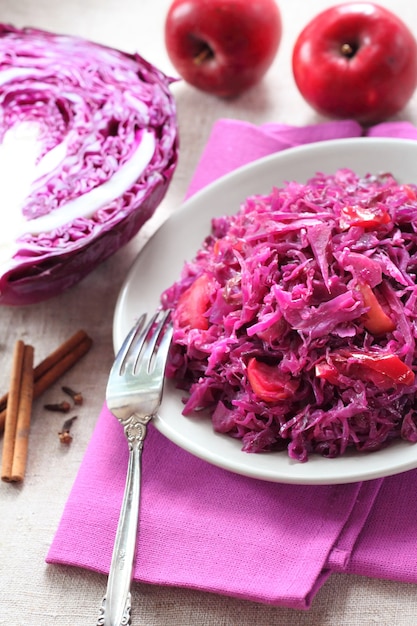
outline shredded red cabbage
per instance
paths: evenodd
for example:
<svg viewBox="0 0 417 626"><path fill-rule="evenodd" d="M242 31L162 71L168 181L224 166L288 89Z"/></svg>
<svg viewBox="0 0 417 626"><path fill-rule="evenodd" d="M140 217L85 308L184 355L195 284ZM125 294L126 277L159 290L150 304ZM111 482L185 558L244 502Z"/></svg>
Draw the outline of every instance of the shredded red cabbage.
<svg viewBox="0 0 417 626"><path fill-rule="evenodd" d="M162 306L173 310L174 337L167 373L186 394L183 415L192 416L195 412L209 411L214 430L242 440L242 449L247 452L263 452L287 449L289 456L304 463L312 452L333 458L353 449L364 453L380 449L396 438L417 442L416 380L417 292L417 186L398 184L391 174L359 176L345 168L332 175L318 174L305 184L291 182L267 195L247 198L236 215L219 217L212 220L212 230L193 260L185 264L180 278L162 294Z"/></svg>

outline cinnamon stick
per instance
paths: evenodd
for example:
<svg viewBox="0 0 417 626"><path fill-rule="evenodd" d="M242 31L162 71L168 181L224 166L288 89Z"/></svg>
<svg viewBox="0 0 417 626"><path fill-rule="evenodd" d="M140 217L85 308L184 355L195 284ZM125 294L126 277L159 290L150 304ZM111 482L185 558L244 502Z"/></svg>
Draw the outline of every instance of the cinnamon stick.
<svg viewBox="0 0 417 626"><path fill-rule="evenodd" d="M23 341L19 340L15 344L10 381L9 394L5 418L5 433L3 447L1 474L2 481L11 481L17 426L24 362L25 346Z"/></svg>
<svg viewBox="0 0 417 626"><path fill-rule="evenodd" d="M87 341L91 348L91 340L84 330L79 330L67 340L35 367L34 375L35 377L35 381L40 378L67 355L74 351L81 343Z"/></svg>
<svg viewBox="0 0 417 626"><path fill-rule="evenodd" d="M33 399L37 398L86 354L93 344L92 340L85 331L79 330L36 366L33 371L34 379ZM6 408L8 403L9 393L0 398L0 434L5 426Z"/></svg>
<svg viewBox="0 0 417 626"><path fill-rule="evenodd" d="M13 460L10 481L15 482L19 482L23 481L25 474L27 461L30 426L32 410L33 393L34 387L33 364L34 348L29 345L25 345L22 371L16 431Z"/></svg>

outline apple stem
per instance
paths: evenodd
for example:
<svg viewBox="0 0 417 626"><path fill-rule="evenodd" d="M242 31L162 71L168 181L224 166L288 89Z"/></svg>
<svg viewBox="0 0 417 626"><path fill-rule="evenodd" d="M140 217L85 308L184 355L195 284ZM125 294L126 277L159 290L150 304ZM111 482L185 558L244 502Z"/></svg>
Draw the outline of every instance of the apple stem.
<svg viewBox="0 0 417 626"><path fill-rule="evenodd" d="M355 55L356 51L355 47L350 44L351 43L343 43L341 47L341 51L342 55L348 58L352 58Z"/></svg>
<svg viewBox="0 0 417 626"><path fill-rule="evenodd" d="M200 65L209 59L213 58L214 56L213 52L209 46L205 46L196 56L194 56L193 60L196 65Z"/></svg>

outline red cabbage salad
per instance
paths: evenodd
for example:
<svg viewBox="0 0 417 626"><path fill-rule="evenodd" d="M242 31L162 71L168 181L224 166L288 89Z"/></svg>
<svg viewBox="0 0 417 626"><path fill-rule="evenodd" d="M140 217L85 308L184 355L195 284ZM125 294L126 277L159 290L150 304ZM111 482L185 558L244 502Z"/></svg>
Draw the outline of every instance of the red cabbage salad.
<svg viewBox="0 0 417 626"><path fill-rule="evenodd" d="M305 463L313 453L334 459L348 451L371 452L387 446L394 439L417 442L416 378L417 294L417 185L399 184L391 174L359 176L347 168L328 176L320 172L304 184L290 182L266 195L249 196L235 215L213 218L211 231L192 260L184 264L180 278L161 295L162 307L173 309L174 337L166 375L184 392L184 416L191 416L204 411L210 416L214 431L241 440L242 451L254 453L286 450L290 458Z"/></svg>

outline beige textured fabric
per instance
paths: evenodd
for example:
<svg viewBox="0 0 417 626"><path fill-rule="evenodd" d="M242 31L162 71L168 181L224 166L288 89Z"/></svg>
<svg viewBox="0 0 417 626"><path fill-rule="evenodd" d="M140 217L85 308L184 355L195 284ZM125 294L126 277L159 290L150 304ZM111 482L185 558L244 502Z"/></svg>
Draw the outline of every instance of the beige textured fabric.
<svg viewBox="0 0 417 626"><path fill-rule="evenodd" d="M180 163L169 191L155 218L134 241L98 268L80 284L62 296L32 307L0 308L0 395L7 388L14 342L19 338L34 345L36 363L78 329L83 327L94 339L94 348L77 367L65 376L65 384L81 389L86 399L73 428L74 440L70 447L59 445L57 434L63 422L62 416L45 412L42 404L55 401L60 394L60 382L35 402L26 479L21 486L0 483L0 625L33 626L90 626L96 623L100 601L105 588L105 578L90 572L46 565L44 560L102 404L108 371L112 361L112 324L113 310L122 281L139 248L158 223L180 204L213 122L220 117L234 117L258 123L271 121L299 125L317 122L321 119L305 104L294 85L291 72L291 50L297 34L313 15L334 3L323 0L281 0L284 29L282 44L275 63L262 84L236 101L223 102L179 83L172 87L177 99L181 133ZM133 624L152 626L305 626L408 625L417 623L417 590L415 586L388 581L371 580L354 576L335 575L321 589L308 612L281 609L193 591L137 585L133 589ZM169 74L173 72L164 47L162 26L170 0L0 0L0 20L20 26L31 26L79 35L132 52L137 51ZM383 4L397 13L409 24L417 24L417 5L406 0L385 0ZM401 118L417 123L416 96Z"/></svg>

